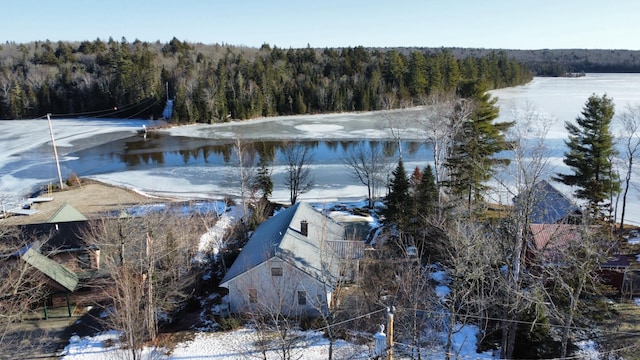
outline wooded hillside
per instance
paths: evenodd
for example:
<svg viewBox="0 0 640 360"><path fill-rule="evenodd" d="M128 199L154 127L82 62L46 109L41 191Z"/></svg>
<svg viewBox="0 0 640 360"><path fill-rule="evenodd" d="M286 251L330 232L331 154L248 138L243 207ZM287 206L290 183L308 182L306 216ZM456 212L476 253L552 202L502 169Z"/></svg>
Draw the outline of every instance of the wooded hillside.
<svg viewBox="0 0 640 360"><path fill-rule="evenodd" d="M534 76L563 76L568 73L640 73L640 51L616 49L541 49L539 50L503 50L509 58L513 59L525 65L533 72ZM495 51L491 49L457 48L450 48L451 53L456 57L483 57Z"/></svg>
<svg viewBox="0 0 640 360"><path fill-rule="evenodd" d="M380 110L420 104L431 94L453 92L461 81L484 81L489 89L525 84L532 79L531 71L502 51L491 51L479 57L472 55L461 57L446 49L414 49L410 50L350 48L334 49L282 49L265 44L260 49L222 45L189 44L175 38L167 43L128 42L124 38L119 42L112 39L76 43L44 41L26 44L8 43L0 46L0 119L38 118L48 113L62 116L159 118L167 99L174 99L173 122L215 122L277 115Z"/></svg>

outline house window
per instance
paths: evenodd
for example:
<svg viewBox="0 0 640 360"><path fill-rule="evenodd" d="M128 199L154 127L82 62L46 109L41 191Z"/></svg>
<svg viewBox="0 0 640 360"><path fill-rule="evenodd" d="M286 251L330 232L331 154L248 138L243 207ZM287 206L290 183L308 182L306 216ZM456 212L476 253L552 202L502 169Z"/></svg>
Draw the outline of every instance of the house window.
<svg viewBox="0 0 640 360"><path fill-rule="evenodd" d="M89 254L85 252L86 253L80 253L77 255L77 259L78 265L80 269L87 269L91 268L90 258Z"/></svg>
<svg viewBox="0 0 640 360"><path fill-rule="evenodd" d="M306 291L298 291L298 305L306 305L307 303L306 295Z"/></svg>
<svg viewBox="0 0 640 360"><path fill-rule="evenodd" d="M272 267L271 270L271 275L274 276L283 276L283 269L280 267Z"/></svg>
<svg viewBox="0 0 640 360"><path fill-rule="evenodd" d="M248 290L249 298L249 303L253 304L257 303L257 290L255 289L250 289Z"/></svg>

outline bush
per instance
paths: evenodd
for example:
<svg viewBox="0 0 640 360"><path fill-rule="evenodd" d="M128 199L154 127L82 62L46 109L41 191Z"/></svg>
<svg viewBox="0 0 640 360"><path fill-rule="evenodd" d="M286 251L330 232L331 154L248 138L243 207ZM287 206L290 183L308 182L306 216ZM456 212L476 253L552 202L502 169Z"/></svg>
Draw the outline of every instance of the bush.
<svg viewBox="0 0 640 360"><path fill-rule="evenodd" d="M217 322L221 330L226 331L234 330L240 328L243 324L243 322L239 317L231 315L232 316L225 317L221 317Z"/></svg>
<svg viewBox="0 0 640 360"><path fill-rule="evenodd" d="M305 331L310 330L317 330L322 328L326 325L322 318L320 317L305 317L300 320L300 325L301 330Z"/></svg>

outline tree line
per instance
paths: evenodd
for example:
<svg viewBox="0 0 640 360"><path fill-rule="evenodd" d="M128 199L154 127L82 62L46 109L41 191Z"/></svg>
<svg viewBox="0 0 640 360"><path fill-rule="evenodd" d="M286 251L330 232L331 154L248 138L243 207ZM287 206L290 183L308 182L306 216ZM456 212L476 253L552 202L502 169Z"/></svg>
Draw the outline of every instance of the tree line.
<svg viewBox="0 0 640 360"><path fill-rule="evenodd" d="M564 76L577 73L640 73L640 51L636 50L612 49L549 49L527 50L505 49L506 56L526 65L533 72L534 76ZM469 56L482 57L496 50L480 48L449 48L456 58Z"/></svg>
<svg viewBox="0 0 640 360"><path fill-rule="evenodd" d="M422 104L428 95L453 93L461 82L482 80L491 89L525 84L533 78L527 66L507 56L506 51L493 51L482 56L456 56L447 49L416 49L409 52L396 49L338 48L283 49L265 44L259 49L226 45L191 44L174 38L167 43L129 42L123 37L120 42L110 38L106 42L99 39L77 43L41 41L25 44L6 43L0 47L0 119L34 118L49 113L62 116L160 118L167 99L174 99L172 122L221 122L230 119L245 119L266 116L338 112L383 110Z"/></svg>

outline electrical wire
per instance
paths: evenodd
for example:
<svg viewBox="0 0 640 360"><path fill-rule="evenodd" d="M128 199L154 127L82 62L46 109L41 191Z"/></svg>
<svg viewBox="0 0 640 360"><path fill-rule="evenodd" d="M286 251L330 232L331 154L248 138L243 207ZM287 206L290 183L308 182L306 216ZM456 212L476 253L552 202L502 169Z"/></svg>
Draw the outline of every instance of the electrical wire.
<svg viewBox="0 0 640 360"><path fill-rule="evenodd" d="M113 115L124 112L141 105L149 101L153 101L153 103L142 110L133 115L134 116L139 114L144 111L148 109L159 102L159 100L150 97L140 101L110 108L106 109L90 111L86 112L66 113L58 114L50 114L50 116L58 118L63 117L92 117L97 118L113 116ZM46 117L47 116L36 118L39 119Z"/></svg>
<svg viewBox="0 0 640 360"><path fill-rule="evenodd" d="M320 328L312 330L313 331L321 331L337 326L353 321L366 317L376 314L380 312L386 311L386 309L381 309L365 314L361 315L335 323L330 324Z"/></svg>
<svg viewBox="0 0 640 360"><path fill-rule="evenodd" d="M131 115L127 118L129 119L133 118L147 110L159 103L159 101L157 100L153 102L153 103L139 111L138 112Z"/></svg>
<svg viewBox="0 0 640 360"><path fill-rule="evenodd" d="M540 325L540 322L535 322L519 320L498 318L494 317L488 317L476 315L465 315L466 317L474 319L485 320L490 320L502 322L507 322L519 324L532 325ZM550 324L544 324L549 326L564 329L576 330L585 331L593 331L593 329L589 328L574 326L570 326L558 324ZM632 332L618 331L602 329L601 332L614 334L634 336L640 336L640 331ZM419 311L432 314L441 315L441 312L436 311L432 310L420 309L406 309L409 311Z"/></svg>
<svg viewBox="0 0 640 360"><path fill-rule="evenodd" d="M598 355L608 355L623 351L632 349L640 346L640 344L632 345L616 349L604 351L605 352L598 352ZM418 346L407 344L402 343L394 341L394 346L402 346L404 347L428 351L432 353L441 353L433 350L424 349ZM584 359L584 355L576 355L574 356L568 356L561 358L546 358L543 360L565 360L580 359ZM477 359L477 357L467 355L453 354L449 354L457 359ZM539 359L524 359L520 358L520 360L541 360ZM506 360L508 359L498 358L500 360Z"/></svg>
<svg viewBox="0 0 640 360"><path fill-rule="evenodd" d="M500 321L505 321L520 324L531 325L540 324L534 322L518 320L497 318L493 317L486 317L470 315L464 315L470 318ZM617 349L606 350L597 352L601 355L612 354L636 348L640 348L640 344L635 344ZM640 332L632 332L608 330L602 330L601 328L600 333L608 333L616 335L640 336ZM567 328L573 330L587 331L592 332L592 328L579 327L575 326L568 326L556 324L548 324L548 326L559 328ZM442 313L434 310L418 309L405 309L409 311L419 311L431 314L442 315ZM396 342L394 342L394 345L399 345L414 348L419 348L419 347L412 345ZM582 359L584 355L577 355L579 356L565 357L561 359ZM459 358L468 358L473 359L473 357L455 355ZM560 360L560 358L552 358L546 360Z"/></svg>

